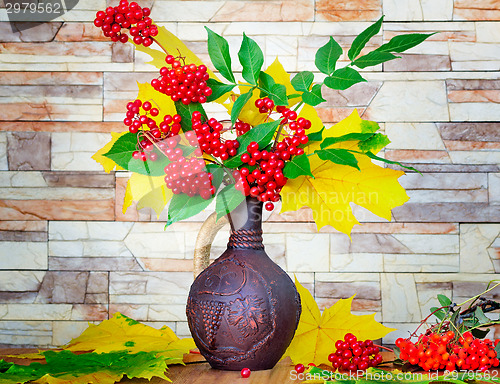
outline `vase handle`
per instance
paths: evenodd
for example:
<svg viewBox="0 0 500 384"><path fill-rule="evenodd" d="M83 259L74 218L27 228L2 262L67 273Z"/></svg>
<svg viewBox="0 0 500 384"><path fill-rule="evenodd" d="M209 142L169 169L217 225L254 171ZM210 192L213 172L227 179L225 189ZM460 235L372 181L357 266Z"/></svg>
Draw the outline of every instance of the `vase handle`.
<svg viewBox="0 0 500 384"><path fill-rule="evenodd" d="M217 214L215 211L207 218L200 229L196 240L194 254L194 261L193 259L194 267L193 271L195 279L205 268L209 267L210 261L209 262L211 247L215 237L219 230L224 226L229 223L227 216L224 216L217 221Z"/></svg>

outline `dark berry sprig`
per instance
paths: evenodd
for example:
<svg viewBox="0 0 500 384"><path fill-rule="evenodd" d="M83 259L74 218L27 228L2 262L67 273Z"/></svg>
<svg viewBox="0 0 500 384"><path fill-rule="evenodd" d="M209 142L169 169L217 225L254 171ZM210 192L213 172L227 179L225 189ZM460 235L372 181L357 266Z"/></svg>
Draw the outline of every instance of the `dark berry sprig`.
<svg viewBox="0 0 500 384"><path fill-rule="evenodd" d="M381 355L378 347L374 345L372 340L359 341L353 334L349 333L345 335L344 340L337 340L335 344L336 351L328 356L334 370L347 371L365 370L370 367L374 367L382 362L382 355Z"/></svg>
<svg viewBox="0 0 500 384"><path fill-rule="evenodd" d="M206 65L197 66L196 64L182 64L180 60L171 55L167 55L165 60L168 65L160 69L160 77L150 82L154 89L171 97L173 101L180 101L185 105L196 102L205 103L207 99L212 93L212 89L206 84L209 77Z"/></svg>
<svg viewBox="0 0 500 384"><path fill-rule="evenodd" d="M101 28L106 37L110 37L113 42L119 42L126 43L129 37L123 29L128 30L135 44L147 47L153 43L153 37L158 35L158 30L156 25L152 24L152 19L149 17L150 13L150 9L146 7L143 8L135 2L128 3L128 0L121 0L118 6L113 7L109 7L104 11L97 11L94 25Z"/></svg>

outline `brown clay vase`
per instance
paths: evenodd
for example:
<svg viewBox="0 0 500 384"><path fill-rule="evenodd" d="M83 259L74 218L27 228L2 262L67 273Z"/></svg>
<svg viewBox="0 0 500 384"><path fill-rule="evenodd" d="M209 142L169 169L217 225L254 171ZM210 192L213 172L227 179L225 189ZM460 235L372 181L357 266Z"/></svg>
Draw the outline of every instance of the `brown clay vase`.
<svg viewBox="0 0 500 384"><path fill-rule="evenodd" d="M301 313L300 297L290 277L266 255L262 241L262 203L254 198L248 198L232 212L230 217L231 231L226 251L198 275L191 287L187 305L188 324L197 347L213 368L225 370L240 370L245 367L254 370L271 369L280 359L293 338ZM213 217L211 222L205 223L211 231L211 241L220 226ZM208 244L201 246L206 254Z"/></svg>

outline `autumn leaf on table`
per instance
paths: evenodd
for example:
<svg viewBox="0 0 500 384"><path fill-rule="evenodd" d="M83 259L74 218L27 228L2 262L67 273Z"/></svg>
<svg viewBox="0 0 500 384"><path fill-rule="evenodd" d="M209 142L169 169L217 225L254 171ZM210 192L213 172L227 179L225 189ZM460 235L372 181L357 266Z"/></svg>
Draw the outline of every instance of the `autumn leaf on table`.
<svg viewBox="0 0 500 384"><path fill-rule="evenodd" d="M0 384L16 384L28 382L40 384L85 384L89 383L112 384L119 381L125 376L132 378L136 377L150 380L154 376L170 381L165 375L166 365L166 359L153 352L146 352L130 353L126 351L120 351L105 353L90 353L78 354L65 350L60 352L50 351L41 352L46 361L45 365L37 362L26 366L9 363L0 360Z"/></svg>
<svg viewBox="0 0 500 384"><path fill-rule="evenodd" d="M395 329L383 326L374 319L375 314L369 315L355 315L351 314L352 297L348 299L341 299L332 306L324 310L322 315L317 304L310 292L306 289L295 279L295 283L301 299L302 311L299 323L292 342L283 356L290 356L294 364L301 363L305 365L309 363L319 364L330 364L328 360L329 354L335 351L335 341L343 338L348 333L354 334L359 340L376 339L383 337Z"/></svg>
<svg viewBox="0 0 500 384"><path fill-rule="evenodd" d="M89 324L89 327L79 336L69 342L65 349L74 352L79 351L108 352L122 350L126 349L129 353L146 352L158 352L163 355L164 353L170 357L175 358L175 361L169 361L170 364L182 362L183 354L196 347L192 339L179 339L169 327L164 327L159 330L138 322L119 313L115 313L112 319L102 321L99 325Z"/></svg>
<svg viewBox="0 0 500 384"><path fill-rule="evenodd" d="M328 224L340 231L349 235L354 225L359 224L352 211L350 202L367 209L380 217L390 220L392 209L403 204L409 199L405 191L397 180L404 172L381 167L373 163L370 158L364 155L350 152L346 155L347 150L359 151L360 140L353 140L337 142L328 148L337 150L331 153L344 155L345 159L340 158L338 162L345 160L346 164L340 164L322 159L315 154L311 155L314 151L321 150L320 142L313 143L304 149L309 156L310 166L314 178L304 175L288 180L282 191L282 212L297 210L305 206L312 208L313 214L318 230ZM373 134L374 125L370 122L361 119L355 110L350 116L332 127L323 131L323 139L338 137L355 133L359 134L366 133ZM311 126L311 133L320 131L322 127L318 124ZM375 142L373 150L380 150L380 144ZM319 120L312 117L312 123ZM310 107L307 111L312 114Z"/></svg>

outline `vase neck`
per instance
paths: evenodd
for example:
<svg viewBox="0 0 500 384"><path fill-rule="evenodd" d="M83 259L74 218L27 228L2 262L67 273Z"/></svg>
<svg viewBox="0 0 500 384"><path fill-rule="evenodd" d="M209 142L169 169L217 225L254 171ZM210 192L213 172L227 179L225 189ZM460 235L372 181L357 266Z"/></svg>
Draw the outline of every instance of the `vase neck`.
<svg viewBox="0 0 500 384"><path fill-rule="evenodd" d="M239 249L264 249L262 234L262 213L263 203L252 197L247 197L230 215L231 230L228 244L228 248Z"/></svg>

